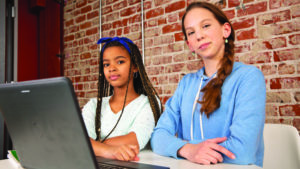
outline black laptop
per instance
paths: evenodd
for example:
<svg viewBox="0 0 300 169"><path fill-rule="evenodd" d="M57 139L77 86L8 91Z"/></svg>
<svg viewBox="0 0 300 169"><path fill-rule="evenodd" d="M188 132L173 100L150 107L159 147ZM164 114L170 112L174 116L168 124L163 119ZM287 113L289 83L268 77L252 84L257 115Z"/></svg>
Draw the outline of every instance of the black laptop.
<svg viewBox="0 0 300 169"><path fill-rule="evenodd" d="M81 111L77 101L71 81L65 77L54 78L30 81L5 84L0 84L0 111L3 116L12 139L13 145L17 152L23 167L27 169L93 169L104 168L104 165L114 165L120 168L152 168L161 169L169 167L158 166L132 162L125 162L109 159L97 161L90 143L81 114Z"/></svg>

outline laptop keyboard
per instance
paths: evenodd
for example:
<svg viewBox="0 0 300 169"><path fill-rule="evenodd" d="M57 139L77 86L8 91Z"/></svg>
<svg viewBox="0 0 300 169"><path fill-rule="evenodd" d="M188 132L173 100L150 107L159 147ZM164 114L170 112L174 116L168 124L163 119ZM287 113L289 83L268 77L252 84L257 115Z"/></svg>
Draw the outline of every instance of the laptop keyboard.
<svg viewBox="0 0 300 169"><path fill-rule="evenodd" d="M103 163L99 162L101 163L98 162L98 165L100 169L134 169L132 168L121 166L116 165L112 164Z"/></svg>

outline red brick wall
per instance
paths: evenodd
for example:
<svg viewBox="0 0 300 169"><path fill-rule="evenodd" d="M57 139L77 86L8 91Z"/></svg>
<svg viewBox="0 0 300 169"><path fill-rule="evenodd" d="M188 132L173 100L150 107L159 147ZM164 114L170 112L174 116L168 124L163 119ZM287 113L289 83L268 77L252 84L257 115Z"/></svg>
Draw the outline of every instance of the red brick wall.
<svg viewBox="0 0 300 169"><path fill-rule="evenodd" d="M265 76L267 91L266 122L290 124L296 126L300 132L300 23L300 0L223 0L223 9L232 22L236 32L236 60L248 64L254 65L261 69ZM145 49L145 64L147 72L153 84L159 93L163 103L174 93L178 83L184 74L198 70L203 66L200 58L192 55L185 44L181 30L181 18L187 5L192 0L144 0ZM99 34L99 0L67 0L64 15L65 52L66 56L65 63L65 75L72 79L81 107L92 97L96 97L99 48L96 44ZM141 11L140 0L102 0L102 37L113 36L124 36L130 38L141 47ZM210 0L210 2L218 2L221 0Z"/></svg>

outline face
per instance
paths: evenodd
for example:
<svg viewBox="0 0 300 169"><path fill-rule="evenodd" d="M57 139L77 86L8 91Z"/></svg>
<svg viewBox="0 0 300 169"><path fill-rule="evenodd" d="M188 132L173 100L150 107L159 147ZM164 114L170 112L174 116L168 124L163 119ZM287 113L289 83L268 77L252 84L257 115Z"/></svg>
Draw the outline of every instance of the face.
<svg viewBox="0 0 300 169"><path fill-rule="evenodd" d="M110 47L106 48L103 54L103 62L104 74L107 81L115 88L119 88L126 87L127 84L131 59L130 61L130 56L128 52L125 48L118 46L112 46L114 47ZM129 85L133 84L133 73L137 71L136 67L132 65L131 76L130 80Z"/></svg>
<svg viewBox="0 0 300 169"><path fill-rule="evenodd" d="M186 31L187 39L187 43L191 51L196 53L204 59L204 61L210 59L218 59L218 60L222 58L224 54L225 44L225 40L230 34L231 28L228 22L223 25L222 26L209 10L202 8L194 8L189 11L186 15L184 22L184 26Z"/></svg>

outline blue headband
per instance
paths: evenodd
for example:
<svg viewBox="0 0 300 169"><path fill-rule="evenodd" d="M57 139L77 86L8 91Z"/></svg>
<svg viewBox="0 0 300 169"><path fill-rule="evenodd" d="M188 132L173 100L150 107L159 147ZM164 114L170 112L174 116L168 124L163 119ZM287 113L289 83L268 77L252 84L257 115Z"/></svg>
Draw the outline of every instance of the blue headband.
<svg viewBox="0 0 300 169"><path fill-rule="evenodd" d="M119 42L126 48L129 53L131 53L130 49L127 43L126 42L132 43L133 45L133 42L129 39L125 37L116 37L112 38L108 37L106 37L99 39L97 42L97 44L105 43L105 45L104 44L103 49L105 49L105 47L108 43L115 41Z"/></svg>

